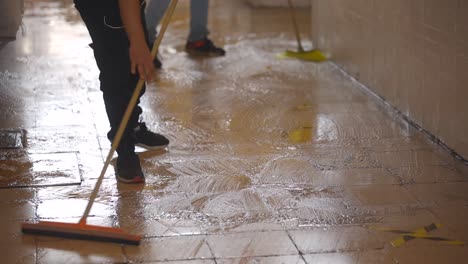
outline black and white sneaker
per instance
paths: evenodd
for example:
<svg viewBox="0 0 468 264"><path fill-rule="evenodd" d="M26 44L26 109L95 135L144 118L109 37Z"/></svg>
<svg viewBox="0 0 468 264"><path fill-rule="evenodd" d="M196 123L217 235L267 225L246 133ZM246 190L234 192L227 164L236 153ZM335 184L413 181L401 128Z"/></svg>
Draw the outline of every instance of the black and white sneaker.
<svg viewBox="0 0 468 264"><path fill-rule="evenodd" d="M135 141L135 145L149 150L155 150L162 149L166 148L169 144L169 140L164 136L160 134L156 133L153 132L149 130L144 122L141 122L134 130Z"/></svg>
<svg viewBox="0 0 468 264"><path fill-rule="evenodd" d="M133 154L122 156L118 156L115 168L116 177L118 181L129 184L137 184L145 182L145 178L141 168L139 157L134 153Z"/></svg>

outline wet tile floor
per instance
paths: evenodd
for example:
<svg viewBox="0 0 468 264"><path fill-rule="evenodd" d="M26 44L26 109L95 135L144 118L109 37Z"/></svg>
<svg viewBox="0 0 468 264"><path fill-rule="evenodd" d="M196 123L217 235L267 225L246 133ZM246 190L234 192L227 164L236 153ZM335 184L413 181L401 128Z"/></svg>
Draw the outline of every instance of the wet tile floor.
<svg viewBox="0 0 468 264"><path fill-rule="evenodd" d="M0 128L4 131L14 130L25 131L20 148L0 149L0 250L3 263L331 263L467 263L468 251L464 244L468 239L468 180L467 167L393 114L363 88L330 63L315 64L293 60L279 60L275 55L296 46L287 9L253 9L239 1L211 1L210 36L227 49L227 57L204 59L188 57L183 50L188 30L188 3L180 3L161 50L164 65L155 82L150 84L142 102L145 121L152 129L168 136L172 143L166 151L146 152L139 150L147 180L144 186L129 186L116 183L112 167L108 171L99 195L88 220L93 224L121 227L131 233L142 234L144 239L140 247L25 235L20 232L20 222L41 220L75 222L80 218L110 146L105 136L108 126L97 78L97 70L90 48L88 35L70 0L27 0L25 6L24 29L15 42L10 42L0 50ZM309 32L309 11L300 11L299 18L303 34ZM439 225L428 233L420 230L434 223Z"/></svg>

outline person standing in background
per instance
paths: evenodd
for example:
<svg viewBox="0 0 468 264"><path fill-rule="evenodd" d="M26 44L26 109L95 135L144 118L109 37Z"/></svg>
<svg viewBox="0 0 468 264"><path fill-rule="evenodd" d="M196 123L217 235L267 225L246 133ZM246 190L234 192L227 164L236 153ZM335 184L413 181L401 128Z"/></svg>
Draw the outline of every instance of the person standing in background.
<svg viewBox="0 0 468 264"><path fill-rule="evenodd" d="M207 27L208 21L208 16L209 0L190 0L190 32L185 47L186 52L192 55L201 56L225 56L225 49L215 46L213 42L208 38L209 32ZM150 0L146 8L145 16L150 48L155 40L157 35L157 31L156 29L170 2L170 0ZM154 66L157 68L161 68L162 64L158 58L156 57L154 61Z"/></svg>

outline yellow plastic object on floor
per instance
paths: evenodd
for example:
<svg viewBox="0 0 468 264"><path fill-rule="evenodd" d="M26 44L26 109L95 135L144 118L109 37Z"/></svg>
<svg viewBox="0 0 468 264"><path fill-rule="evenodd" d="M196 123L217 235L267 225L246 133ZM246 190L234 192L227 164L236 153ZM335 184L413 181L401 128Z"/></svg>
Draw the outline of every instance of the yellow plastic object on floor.
<svg viewBox="0 0 468 264"><path fill-rule="evenodd" d="M285 58L290 58L303 60L315 62L322 62L327 60L327 58L320 50L316 49L309 51L292 51L288 50L278 55L278 58L287 59Z"/></svg>
<svg viewBox="0 0 468 264"><path fill-rule="evenodd" d="M298 144L299 143L305 143L311 141L312 137L312 127L301 127L303 128L296 129L291 132L290 131L289 138L290 142Z"/></svg>

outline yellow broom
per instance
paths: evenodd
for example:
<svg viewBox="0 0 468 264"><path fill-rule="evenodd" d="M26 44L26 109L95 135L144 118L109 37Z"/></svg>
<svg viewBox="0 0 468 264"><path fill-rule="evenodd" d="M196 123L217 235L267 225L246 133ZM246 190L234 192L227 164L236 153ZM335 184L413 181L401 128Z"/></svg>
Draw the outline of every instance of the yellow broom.
<svg viewBox="0 0 468 264"><path fill-rule="evenodd" d="M296 51L292 51L288 50L278 55L279 58L293 58L310 61L317 62L322 62L326 60L327 60L327 58L320 50L316 49L311 50L309 51L305 51L302 46L301 41L300 35L296 19L294 8L292 1L293 0L288 0L288 3L295 32L296 37L298 46L298 50Z"/></svg>
<svg viewBox="0 0 468 264"><path fill-rule="evenodd" d="M103 180L104 175L119 144L132 112L135 106L145 82L143 79L140 79L134 91L118 129L105 163L91 195L83 216L78 223L70 223L43 221L36 223L22 223L22 232L24 233L80 239L91 240L139 245L141 239L141 235L135 235L129 234L119 228L88 225L86 221ZM172 0L163 18L160 32L152 48L151 54L153 58L156 56L160 43L174 11L178 0Z"/></svg>

